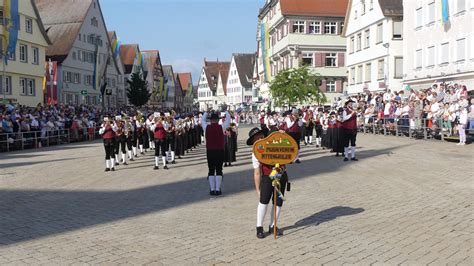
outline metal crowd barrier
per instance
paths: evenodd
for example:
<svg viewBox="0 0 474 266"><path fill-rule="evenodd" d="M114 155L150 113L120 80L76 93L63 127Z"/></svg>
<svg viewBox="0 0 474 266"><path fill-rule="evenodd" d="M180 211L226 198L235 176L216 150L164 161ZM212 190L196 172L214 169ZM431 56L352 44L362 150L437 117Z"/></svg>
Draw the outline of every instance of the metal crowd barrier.
<svg viewBox="0 0 474 266"><path fill-rule="evenodd" d="M434 139L443 141L448 138L455 137L454 131L456 131L456 126L444 121L441 119L413 118L383 118L371 117L367 119L364 117L359 117L359 132L370 134L399 137L404 136L415 139L423 139L425 140ZM471 138L474 133L474 129L466 129L466 135Z"/></svg>
<svg viewBox="0 0 474 266"><path fill-rule="evenodd" d="M74 142L92 141L101 137L98 133L98 127L91 130L87 128L82 128L80 129L62 129L43 131L35 131L11 133L0 133L0 152L8 152L18 150L32 149L57 145L66 144Z"/></svg>

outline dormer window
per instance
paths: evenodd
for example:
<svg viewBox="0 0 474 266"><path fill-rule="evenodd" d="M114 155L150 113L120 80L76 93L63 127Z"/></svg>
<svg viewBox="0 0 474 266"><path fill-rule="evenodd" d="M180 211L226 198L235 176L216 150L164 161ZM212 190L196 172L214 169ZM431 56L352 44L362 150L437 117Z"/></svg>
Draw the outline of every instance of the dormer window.
<svg viewBox="0 0 474 266"><path fill-rule="evenodd" d="M98 27L98 19L97 21L96 17L93 17L91 20L91 25L95 27Z"/></svg>

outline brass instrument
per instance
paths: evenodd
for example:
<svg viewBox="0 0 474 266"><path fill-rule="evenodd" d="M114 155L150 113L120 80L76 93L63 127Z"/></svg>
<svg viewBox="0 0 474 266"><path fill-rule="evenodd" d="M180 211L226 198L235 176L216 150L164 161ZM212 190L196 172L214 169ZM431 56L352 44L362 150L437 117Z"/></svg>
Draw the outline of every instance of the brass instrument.
<svg viewBox="0 0 474 266"><path fill-rule="evenodd" d="M117 136L122 136L124 133L124 123L123 121L119 121L117 125L118 129L117 130Z"/></svg>

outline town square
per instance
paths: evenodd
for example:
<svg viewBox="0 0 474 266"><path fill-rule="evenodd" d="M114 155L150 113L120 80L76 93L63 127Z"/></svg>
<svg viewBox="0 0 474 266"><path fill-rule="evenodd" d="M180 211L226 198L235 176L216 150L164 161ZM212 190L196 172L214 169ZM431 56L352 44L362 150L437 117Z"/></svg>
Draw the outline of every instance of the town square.
<svg viewBox="0 0 474 266"><path fill-rule="evenodd" d="M0 64L0 265L440 265L474 265L474 178L473 174L474 105L474 1L464 0L113 0L0 0Z"/></svg>

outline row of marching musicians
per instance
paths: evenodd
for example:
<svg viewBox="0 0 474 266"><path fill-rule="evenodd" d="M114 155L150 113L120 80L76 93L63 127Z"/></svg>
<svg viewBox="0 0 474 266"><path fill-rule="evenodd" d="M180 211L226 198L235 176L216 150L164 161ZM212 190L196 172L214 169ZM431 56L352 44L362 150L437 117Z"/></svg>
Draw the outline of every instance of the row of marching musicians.
<svg viewBox="0 0 474 266"><path fill-rule="evenodd" d="M115 171L115 167L121 163L126 166L128 161L132 161L140 155L144 155L149 150L154 150L154 169L158 170L161 162L164 169L168 169L168 164L175 164L177 159L181 159L184 155L202 143L203 130L201 124L201 114L182 116L174 116L174 114L156 112L150 115L145 120L145 116L139 112L136 116L126 116L104 117L99 133L102 137L104 142L106 167L105 171Z"/></svg>

